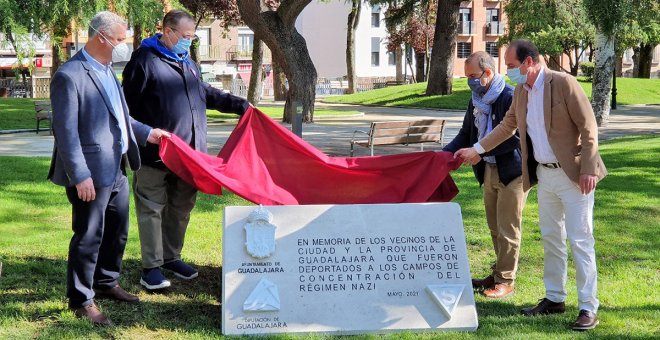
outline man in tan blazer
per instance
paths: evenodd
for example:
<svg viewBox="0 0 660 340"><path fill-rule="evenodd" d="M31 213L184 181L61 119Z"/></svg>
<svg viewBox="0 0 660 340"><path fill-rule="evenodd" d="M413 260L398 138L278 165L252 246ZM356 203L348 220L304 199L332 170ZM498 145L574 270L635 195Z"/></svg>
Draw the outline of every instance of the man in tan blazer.
<svg viewBox="0 0 660 340"><path fill-rule="evenodd" d="M544 280L546 295L536 307L522 309L522 314L529 316L564 312L565 308L568 253L566 243L566 235L570 241L576 269L576 279L580 313L572 328L576 330L593 329L599 323L596 315L599 304L597 296L597 275L593 231L593 209L595 184L608 174L598 152L598 131L593 111L588 99L574 77L548 69L540 63L538 49L530 41L518 40L511 43L504 54L508 77L518 84L514 92L512 104L504 119L491 133L469 148L458 150L455 155L473 164L479 161L480 155L492 149L519 131L523 161L522 166L524 191L538 182L539 223L544 247Z"/></svg>

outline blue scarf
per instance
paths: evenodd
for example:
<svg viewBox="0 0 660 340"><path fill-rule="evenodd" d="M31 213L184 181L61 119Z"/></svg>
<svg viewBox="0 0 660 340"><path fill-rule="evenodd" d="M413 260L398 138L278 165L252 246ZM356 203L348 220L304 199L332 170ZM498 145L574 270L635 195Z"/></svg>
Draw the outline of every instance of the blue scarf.
<svg viewBox="0 0 660 340"><path fill-rule="evenodd" d="M188 59L189 51L180 56L173 52L160 42L159 38L163 35L157 32L155 35L142 41L141 47L153 48L157 53L166 58L177 62L181 62L190 63Z"/></svg>
<svg viewBox="0 0 660 340"><path fill-rule="evenodd" d="M480 141L488 132L488 120L491 114L491 105L500 95L506 85L503 75L497 74L493 77L490 87L487 92L483 96L483 97L473 92L472 97L474 108L475 124L478 129Z"/></svg>

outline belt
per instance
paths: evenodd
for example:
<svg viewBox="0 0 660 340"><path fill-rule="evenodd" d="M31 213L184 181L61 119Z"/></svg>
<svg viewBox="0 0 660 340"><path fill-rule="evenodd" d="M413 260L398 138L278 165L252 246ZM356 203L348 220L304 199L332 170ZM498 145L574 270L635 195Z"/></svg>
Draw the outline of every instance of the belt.
<svg viewBox="0 0 660 340"><path fill-rule="evenodd" d="M558 163L538 163L544 167L552 169L556 169L561 168L561 165Z"/></svg>

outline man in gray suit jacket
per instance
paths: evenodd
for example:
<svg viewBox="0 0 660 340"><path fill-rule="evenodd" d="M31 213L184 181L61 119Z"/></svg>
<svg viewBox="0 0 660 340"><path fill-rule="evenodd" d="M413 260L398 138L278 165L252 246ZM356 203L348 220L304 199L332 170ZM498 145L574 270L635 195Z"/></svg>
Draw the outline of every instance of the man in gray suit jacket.
<svg viewBox="0 0 660 340"><path fill-rule="evenodd" d="M125 167L128 163L132 170L139 169L140 161L138 143L144 145L148 142L157 144L167 133L158 129L152 129L130 118L122 91L111 66L112 56L128 49L122 42L126 37L127 24L123 19L111 12L100 12L91 20L88 42L84 48L57 70L51 82L51 100L53 111L53 126L55 141L51 166L48 178L56 184L65 186L67 196L72 206L72 228L74 233L69 246L67 277L67 295L70 307L78 317L83 317L99 325L108 325L112 322L99 310L94 301L95 295L127 302L138 302L138 297L123 290L118 284L122 259L128 233L128 200L129 194Z"/></svg>

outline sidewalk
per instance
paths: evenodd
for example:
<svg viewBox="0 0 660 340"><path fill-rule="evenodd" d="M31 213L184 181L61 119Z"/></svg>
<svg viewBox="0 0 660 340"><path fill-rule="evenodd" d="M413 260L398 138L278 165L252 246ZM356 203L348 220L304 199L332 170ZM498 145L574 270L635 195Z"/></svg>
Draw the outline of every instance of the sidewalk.
<svg viewBox="0 0 660 340"><path fill-rule="evenodd" d="M371 122L376 121L407 120L429 118L442 118L448 120L445 135L445 142L451 141L460 128L464 115L464 111L457 111L388 107L380 107L317 103L315 107L331 107L338 110L357 110L365 114L358 117L317 118L315 124L303 124L303 139L330 156L349 156L349 143L355 130L368 131ZM600 129L600 140L604 140L628 135L651 134L660 134L660 106L622 106L612 111L608 126ZM33 133L20 133L0 135L0 156L41 156L50 157L52 153L53 138L45 131L37 135ZM229 136L236 123L209 123L208 136L209 154L216 154ZM379 155L419 151L419 145L413 146L400 146L376 147L374 155ZM358 146L355 156L369 155L369 150ZM442 146L430 143L425 145L425 150L440 150ZM287 129L292 127L288 124L283 124Z"/></svg>

